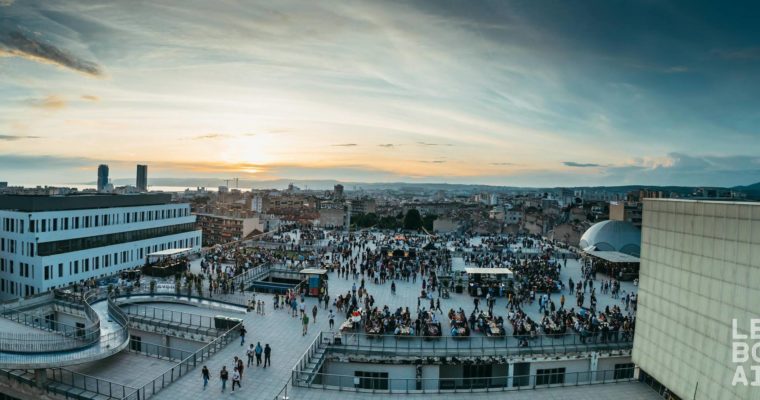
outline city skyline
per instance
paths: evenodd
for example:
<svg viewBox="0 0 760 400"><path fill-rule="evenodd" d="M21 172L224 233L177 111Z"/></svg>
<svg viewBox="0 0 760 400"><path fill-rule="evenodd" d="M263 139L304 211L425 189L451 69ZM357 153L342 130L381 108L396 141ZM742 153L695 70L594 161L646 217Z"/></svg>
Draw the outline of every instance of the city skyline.
<svg viewBox="0 0 760 400"><path fill-rule="evenodd" d="M747 185L760 181L760 163L756 113L760 83L760 31L755 25L757 5L665 2L657 4L589 2L582 4L545 3L365 2L350 3L258 2L159 2L132 7L124 3L51 2L0 0L0 168L3 180L28 184L93 182L98 164L109 164L113 178L134 177L136 163L150 165L152 178L330 179L365 182L437 182L522 186L662 185L724 186Z"/></svg>

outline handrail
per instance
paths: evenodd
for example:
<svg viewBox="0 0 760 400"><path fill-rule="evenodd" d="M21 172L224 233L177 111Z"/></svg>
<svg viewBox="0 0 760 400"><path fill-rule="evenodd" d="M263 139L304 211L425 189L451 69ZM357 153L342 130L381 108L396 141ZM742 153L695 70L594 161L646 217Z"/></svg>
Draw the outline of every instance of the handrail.
<svg viewBox="0 0 760 400"><path fill-rule="evenodd" d="M71 387L84 390L96 394L120 399L126 397L126 395L136 389L133 387L115 382L105 379L73 371L63 368L53 368L48 369L47 378L49 382L62 384ZM48 385L47 390L53 392L59 392L64 395L68 394L68 390L54 385Z"/></svg>
<svg viewBox="0 0 760 400"><path fill-rule="evenodd" d="M181 377L188 373L200 363L207 359L236 338L233 337L234 333L240 329L241 323L239 323L205 346L188 356L153 380L125 396L124 399L129 400L145 400L151 397Z"/></svg>
<svg viewBox="0 0 760 400"><path fill-rule="evenodd" d="M136 304L131 304L127 303L122 306L125 313L131 317L143 317L151 319L195 326L214 329L214 318L209 316L178 311L171 310L157 307L147 306Z"/></svg>
<svg viewBox="0 0 760 400"><path fill-rule="evenodd" d="M462 377L447 378L358 378L353 375L345 375L318 373L314 374L314 379L304 384L293 379L294 386L332 390L396 394L421 393L466 393L500 391L515 391L557 387L588 385L638 381L639 368L634 366L609 370L556 373L540 373L525 375L508 375L466 378Z"/></svg>
<svg viewBox="0 0 760 400"><path fill-rule="evenodd" d="M22 334L5 332L0 333L0 351L16 353L48 353L68 351L93 345L101 339L100 322L97 314L83 297L74 300L84 306L85 315L90 324L83 327L78 327L54 321L46 321L43 316L30 313L4 305L0 314L5 318L18 323L38 329L44 330L45 332L26 333ZM58 292L53 292L53 300L58 296ZM47 326L50 322L54 327Z"/></svg>
<svg viewBox="0 0 760 400"><path fill-rule="evenodd" d="M598 334L589 336L578 334L553 335L547 334L531 337L526 335L522 336L507 335L503 336L415 336L373 335L362 333L345 332L341 336L341 344L333 347L344 352L355 351L381 351L408 354L443 355L472 354L482 355L493 354L520 354L544 352L550 352L554 353L611 350L627 350L632 348L632 338L627 340L620 336L616 339L605 340ZM336 332L323 332L328 335L338 336Z"/></svg>

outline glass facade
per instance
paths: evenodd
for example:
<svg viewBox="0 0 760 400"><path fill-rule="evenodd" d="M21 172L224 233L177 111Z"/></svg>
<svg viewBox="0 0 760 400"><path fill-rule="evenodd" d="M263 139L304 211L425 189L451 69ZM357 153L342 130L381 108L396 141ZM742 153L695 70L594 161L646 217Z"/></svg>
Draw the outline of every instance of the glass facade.
<svg viewBox="0 0 760 400"><path fill-rule="evenodd" d="M161 227L130 231L111 234L72 239L41 243L38 244L38 255L43 256L47 256L90 249L144 240L193 231L196 230L194 223L187 223Z"/></svg>

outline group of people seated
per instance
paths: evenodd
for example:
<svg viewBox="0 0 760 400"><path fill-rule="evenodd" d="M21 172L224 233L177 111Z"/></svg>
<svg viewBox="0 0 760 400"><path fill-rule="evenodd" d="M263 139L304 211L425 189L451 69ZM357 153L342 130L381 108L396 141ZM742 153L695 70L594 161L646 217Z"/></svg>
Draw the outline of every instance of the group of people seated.
<svg viewBox="0 0 760 400"><path fill-rule="evenodd" d="M465 337L470 336L471 329L468 323L468 319L464 311L461 308L457 311L450 309L448 315L450 322L450 332L452 337Z"/></svg>
<svg viewBox="0 0 760 400"><path fill-rule="evenodd" d="M618 306L616 305L611 308L608 306L601 312L595 314L583 308L572 316L572 325L574 330L579 333L581 342L585 343L589 340L593 342L609 343L621 341L628 341L632 340L635 327L635 317L623 314Z"/></svg>
<svg viewBox="0 0 760 400"><path fill-rule="evenodd" d="M497 317L490 312L480 312L476 314L474 313L470 315L470 324L474 331L482 333L490 337L501 336L505 336L504 319L500 316Z"/></svg>

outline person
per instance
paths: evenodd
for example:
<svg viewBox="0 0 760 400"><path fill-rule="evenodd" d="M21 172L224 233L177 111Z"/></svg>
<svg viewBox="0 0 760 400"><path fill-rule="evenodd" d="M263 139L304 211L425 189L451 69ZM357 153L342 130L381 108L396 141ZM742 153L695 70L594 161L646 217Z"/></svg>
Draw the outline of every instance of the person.
<svg viewBox="0 0 760 400"><path fill-rule="evenodd" d="M226 366L223 366L221 371L220 372L220 379L222 383L222 390L221 388L222 393L225 391L226 387L226 383L228 379L228 371L226 370Z"/></svg>
<svg viewBox="0 0 760 400"><path fill-rule="evenodd" d="M333 310L330 310L329 313L329 326L331 331L333 330L334 326L334 315Z"/></svg>
<svg viewBox="0 0 760 400"><path fill-rule="evenodd" d="M254 347L255 346L251 343L249 348L246 353L247 357L247 365L249 368L253 361L255 352Z"/></svg>
<svg viewBox="0 0 760 400"><path fill-rule="evenodd" d="M263 350L259 342L258 341L255 349L256 363L257 367L258 366L261 364L262 360L261 358Z"/></svg>
<svg viewBox="0 0 760 400"><path fill-rule="evenodd" d="M207 366L204 365L202 369L202 378L204 383L203 385L203 389L205 390L208 384L208 382L210 378L210 373L207 367Z"/></svg>
<svg viewBox="0 0 760 400"><path fill-rule="evenodd" d="M265 345L264 352L264 368L268 367L267 366L267 365L271 366L271 348L268 343Z"/></svg>
<svg viewBox="0 0 760 400"><path fill-rule="evenodd" d="M302 331L302 336L304 336L307 334L308 330L309 319L307 314L304 313L302 319L303 330Z"/></svg>
<svg viewBox="0 0 760 400"><path fill-rule="evenodd" d="M312 309L313 320L312 323L316 323L316 318L318 310L317 305L314 305Z"/></svg>
<svg viewBox="0 0 760 400"><path fill-rule="evenodd" d="M241 377L242 378L244 367L242 359L239 359L237 362L237 367L236 365L237 370Z"/></svg>
<svg viewBox="0 0 760 400"><path fill-rule="evenodd" d="M247 332L247 331L243 325L241 325L240 330L240 337L241 339L240 346L243 346L245 341L245 335Z"/></svg>
<svg viewBox="0 0 760 400"><path fill-rule="evenodd" d="M235 385L237 384L238 388L241 388L241 376L237 370L235 370L233 371L232 382L232 391L233 393L235 389Z"/></svg>

